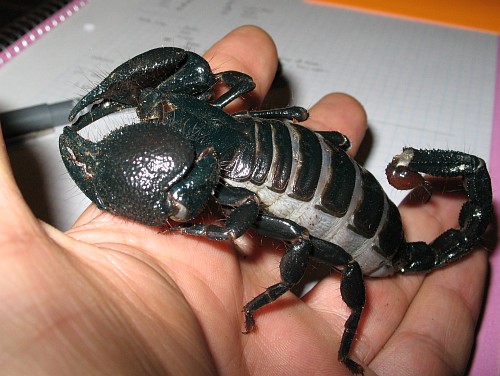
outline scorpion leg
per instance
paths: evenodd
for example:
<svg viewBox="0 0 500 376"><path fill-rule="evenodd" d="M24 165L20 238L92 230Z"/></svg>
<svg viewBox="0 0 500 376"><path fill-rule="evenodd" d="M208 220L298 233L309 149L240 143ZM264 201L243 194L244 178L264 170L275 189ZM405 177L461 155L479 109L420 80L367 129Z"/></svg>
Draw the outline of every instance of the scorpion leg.
<svg viewBox="0 0 500 376"><path fill-rule="evenodd" d="M300 122L307 120L309 116L308 112L305 108L297 106L273 109L246 111L237 112L232 116L248 116L260 118L271 119L283 119Z"/></svg>
<svg viewBox="0 0 500 376"><path fill-rule="evenodd" d="M366 295L361 268L357 262L353 260L352 256L339 246L321 239L315 237L311 237L313 248L312 258L322 263L335 267L342 266L341 283L340 288L342 299L351 310L351 313L345 324L345 327L338 353L338 360L343 363L355 374L363 374L363 368L358 364L348 357L356 332L366 300Z"/></svg>
<svg viewBox="0 0 500 376"><path fill-rule="evenodd" d="M212 72L208 63L204 58L197 54L190 51L178 50L179 58L184 55L186 58L182 62L178 69L156 87L159 91L167 95L170 93L180 93L192 95L202 100L208 100L213 94L212 88L216 81L216 77ZM167 50L167 61L172 61L169 50L174 48L165 47Z"/></svg>
<svg viewBox="0 0 500 376"><path fill-rule="evenodd" d="M326 142L330 145L335 148L339 148L342 150L346 151L350 149L351 145L350 140L343 134L337 131L319 131L314 133L321 135L325 141Z"/></svg>
<svg viewBox="0 0 500 376"><path fill-rule="evenodd" d="M253 299L244 306L245 322L246 329L245 334L250 332L255 329L254 312L263 306L268 304L274 301L298 283L305 273L308 263L311 251L311 243L309 239L308 231L303 227L290 220L275 217L262 213L255 223L255 230L262 235L289 242L290 244L280 263L280 274L282 281L269 287L262 293Z"/></svg>
<svg viewBox="0 0 500 376"><path fill-rule="evenodd" d="M346 322L337 358L355 374L363 374L363 368L349 357L350 350L359 322L365 302L365 291L362 272L358 263L342 248L334 244L309 235L306 229L292 221L261 213L255 225L255 230L262 235L286 241L291 243L280 264L281 282L269 287L262 293L246 304L244 308L246 328L246 334L255 328L254 312L263 306L272 302L288 291L300 281L306 270L309 258L313 258L318 261L337 268L342 269L340 292L343 300L352 311Z"/></svg>
<svg viewBox="0 0 500 376"><path fill-rule="evenodd" d="M243 111L232 114L237 117L248 116L259 118L272 119L283 119L298 122L302 122L308 119L309 115L308 111L305 108L296 106L282 108L250 111ZM349 150L351 146L350 140L343 134L337 131L319 131L315 134L321 135L325 142L336 148L339 148L345 151Z"/></svg>
<svg viewBox="0 0 500 376"><path fill-rule="evenodd" d="M462 177L464 186L468 199L462 207L459 217L459 229L450 229L439 236L430 244L422 242L403 243L395 258L395 266L403 273L429 271L456 261L468 253L473 246L477 244L489 224L492 213L492 195L490 178L484 161L478 157L457 151L431 150L421 150L410 148L405 148L402 154L394 158L387 170L389 180L394 186L409 188L426 183L419 173L445 177Z"/></svg>
<svg viewBox="0 0 500 376"><path fill-rule="evenodd" d="M251 91L255 88L255 83L251 77L241 72L235 71L228 71L215 74L215 80L218 82L222 82L230 87L230 89L215 100L213 101L212 105L221 109L237 98Z"/></svg>
<svg viewBox="0 0 500 376"><path fill-rule="evenodd" d="M238 238L246 232L255 221L259 212L259 199L254 193L244 188L230 187L222 185L216 195L217 200L221 205L234 207L226 218L224 226L214 225L210 224L206 225L198 224L174 227L172 230L191 235L208 237L215 240L230 240Z"/></svg>

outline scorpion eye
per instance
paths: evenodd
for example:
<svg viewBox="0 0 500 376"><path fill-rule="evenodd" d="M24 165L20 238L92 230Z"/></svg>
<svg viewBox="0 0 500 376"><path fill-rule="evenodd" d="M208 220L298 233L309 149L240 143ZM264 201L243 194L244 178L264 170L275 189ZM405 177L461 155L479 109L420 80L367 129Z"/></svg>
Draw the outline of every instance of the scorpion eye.
<svg viewBox="0 0 500 376"><path fill-rule="evenodd" d="M101 154L99 158L99 178L94 182L102 200L106 205L107 210L136 221L151 225L160 225L164 224L169 215L168 210L164 207L166 194L171 187L185 176L194 163L196 156L195 150L191 142L180 135L157 123L138 123L114 131L99 143Z"/></svg>

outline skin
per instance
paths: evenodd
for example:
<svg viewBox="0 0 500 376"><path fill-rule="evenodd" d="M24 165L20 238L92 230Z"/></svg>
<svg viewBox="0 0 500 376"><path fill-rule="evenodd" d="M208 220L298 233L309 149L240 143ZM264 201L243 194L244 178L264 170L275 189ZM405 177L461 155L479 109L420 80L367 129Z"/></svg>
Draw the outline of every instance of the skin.
<svg viewBox="0 0 500 376"><path fill-rule="evenodd" d="M22 198L12 176L6 152L4 146L0 151L0 292L0 375L34 374L121 374L125 375L166 374L185 375L304 374L349 374L346 368L337 362L337 353L344 323L349 311L340 298L338 273L332 273L301 299L289 293L256 313L257 331L243 336L243 304L279 280L278 264L284 248L278 243L252 236L244 238L240 247L245 257L235 251L230 243L172 234L159 234L157 228L149 228L99 211L92 204L69 232L63 233L35 218ZM367 375L457 375L465 372L473 343L486 275L486 252L476 250L458 263L426 275L399 276L366 281L367 303L350 355L363 365ZM247 26L233 31L212 47L205 55L215 71L234 69L250 74L258 85L252 96L233 104L231 110L253 107L259 104L269 88L277 66L277 54L273 41L263 30ZM353 142L352 155L356 153L366 129L366 116L361 104L345 94L329 94L312 107L308 126L317 130L340 130ZM436 195L425 205L407 202L401 209L408 240L430 241L446 229L456 225L462 198Z"/></svg>

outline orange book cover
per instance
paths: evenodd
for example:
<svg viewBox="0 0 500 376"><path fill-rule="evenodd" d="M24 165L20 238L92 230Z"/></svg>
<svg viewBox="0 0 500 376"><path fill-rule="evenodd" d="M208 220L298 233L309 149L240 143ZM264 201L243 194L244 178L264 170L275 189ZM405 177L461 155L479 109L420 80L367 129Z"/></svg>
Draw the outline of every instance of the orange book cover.
<svg viewBox="0 0 500 376"><path fill-rule="evenodd" d="M467 0L456 0L452 1L442 0L428 0L410 1L388 0L308 0L312 3L333 5L364 10L376 13L431 22L456 26L476 30L496 33L500 33L500 1L496 0L479 0L475 1Z"/></svg>

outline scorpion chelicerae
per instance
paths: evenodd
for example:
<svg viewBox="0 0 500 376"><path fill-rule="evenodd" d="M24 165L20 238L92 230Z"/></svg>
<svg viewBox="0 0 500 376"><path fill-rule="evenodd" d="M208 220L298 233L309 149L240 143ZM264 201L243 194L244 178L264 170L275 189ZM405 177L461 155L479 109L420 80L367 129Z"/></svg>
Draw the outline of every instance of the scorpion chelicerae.
<svg viewBox="0 0 500 376"><path fill-rule="evenodd" d="M164 226L169 219L185 223L169 230L217 240L234 240L250 229L262 235L283 241L288 245L280 264L281 281L267 289L244 306L246 333L254 329L254 312L277 299L301 280L310 258L341 271L341 297L351 310L339 348L339 359L354 373L363 373L363 368L348 357L365 302L363 276L382 277L397 273L426 272L454 262L468 253L484 234L492 213L492 195L490 178L484 161L476 156L449 150L421 150L407 148L390 163L386 170L390 183L401 190L423 185L429 191L429 184L421 174L443 177L461 177L468 198L459 215L459 228L446 231L429 244L422 242L406 242L398 209L387 197L374 177L345 153L351 142L339 132L314 132L299 124L308 118L308 111L300 107L241 112L230 115L222 110L227 104L253 90L255 85L251 77L241 72L229 71L214 74L202 56L177 48L157 48L139 55L122 64L77 103L69 115L73 125L65 127L60 139L60 152L67 169L79 188L101 209L150 226ZM77 132L98 119L127 108L135 108L140 121L115 130L98 142L83 139ZM222 226L191 223L212 199L224 208L225 222ZM215 100L213 88L220 81L230 89Z"/></svg>

